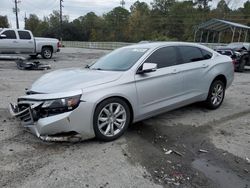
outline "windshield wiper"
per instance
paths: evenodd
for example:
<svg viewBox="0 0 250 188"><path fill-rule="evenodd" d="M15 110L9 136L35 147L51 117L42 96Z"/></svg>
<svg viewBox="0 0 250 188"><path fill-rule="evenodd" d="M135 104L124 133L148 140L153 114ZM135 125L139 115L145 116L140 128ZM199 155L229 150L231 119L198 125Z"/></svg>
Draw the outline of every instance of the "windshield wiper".
<svg viewBox="0 0 250 188"><path fill-rule="evenodd" d="M85 68L88 69L90 68L90 65L86 65Z"/></svg>

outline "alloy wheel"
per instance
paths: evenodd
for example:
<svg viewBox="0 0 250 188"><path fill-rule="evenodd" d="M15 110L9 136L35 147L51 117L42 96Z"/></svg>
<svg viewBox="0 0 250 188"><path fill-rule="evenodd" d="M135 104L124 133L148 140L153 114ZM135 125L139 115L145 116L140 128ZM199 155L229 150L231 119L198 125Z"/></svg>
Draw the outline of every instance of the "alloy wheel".
<svg viewBox="0 0 250 188"><path fill-rule="evenodd" d="M216 106L220 105L221 101L222 103L224 93L224 89L222 85L219 83L217 83L214 87L212 91L212 93L211 102L212 102L214 106Z"/></svg>
<svg viewBox="0 0 250 188"><path fill-rule="evenodd" d="M99 131L105 136L110 137L112 137L120 133L123 129L126 123L127 118L127 114L125 109L122 104L116 103L111 103L107 105L99 112L97 123Z"/></svg>

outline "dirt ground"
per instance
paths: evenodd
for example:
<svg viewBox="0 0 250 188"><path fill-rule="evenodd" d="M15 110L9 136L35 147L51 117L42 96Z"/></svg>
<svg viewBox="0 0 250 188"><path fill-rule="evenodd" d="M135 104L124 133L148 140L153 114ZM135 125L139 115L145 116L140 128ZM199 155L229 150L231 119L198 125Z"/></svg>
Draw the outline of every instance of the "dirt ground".
<svg viewBox="0 0 250 188"><path fill-rule="evenodd" d="M52 60L39 60L50 64L53 68L48 71L25 71L17 70L15 63L11 61L0 61L0 187L96 187L100 188L111 187L168 187L237 188L245 188L250 187L250 85L250 72L236 73L233 85L227 90L225 100L220 109L213 111L206 110L199 104L192 105L170 112L161 115L139 123L132 125L123 137L113 142L105 143L93 139L76 143L52 143L44 142L32 135L20 125L18 121L10 117L8 110L8 102L15 102L17 97L23 95L25 88L29 88L32 82L47 72L62 68L85 66L109 51L65 48L60 53L56 54Z"/></svg>

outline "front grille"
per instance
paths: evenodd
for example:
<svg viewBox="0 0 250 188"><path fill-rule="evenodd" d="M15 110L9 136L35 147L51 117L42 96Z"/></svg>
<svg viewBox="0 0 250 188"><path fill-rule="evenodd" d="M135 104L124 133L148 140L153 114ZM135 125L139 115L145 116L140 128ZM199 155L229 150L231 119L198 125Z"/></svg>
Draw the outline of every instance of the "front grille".
<svg viewBox="0 0 250 188"><path fill-rule="evenodd" d="M32 115L31 108L29 107L27 108L23 111L22 112L18 117L19 119L20 117L20 119L24 125L29 125L34 123L33 117Z"/></svg>
<svg viewBox="0 0 250 188"><path fill-rule="evenodd" d="M24 126L26 125L30 125L35 124L33 123L39 119L39 117L37 117L37 109L38 111L40 107L42 103L42 102L23 101L22 101L20 101L18 105L18 112L16 116L17 117L19 118Z"/></svg>

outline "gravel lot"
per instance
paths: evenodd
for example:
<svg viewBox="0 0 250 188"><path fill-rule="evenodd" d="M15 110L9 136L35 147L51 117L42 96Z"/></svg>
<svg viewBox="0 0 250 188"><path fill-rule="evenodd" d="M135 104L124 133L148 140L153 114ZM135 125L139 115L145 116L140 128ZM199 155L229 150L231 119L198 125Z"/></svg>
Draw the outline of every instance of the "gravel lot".
<svg viewBox="0 0 250 188"><path fill-rule="evenodd" d="M233 85L227 90L225 101L221 108L215 111L206 110L199 104L192 105L170 112L161 115L139 123L132 125L123 137L113 142L106 143L100 142L95 139L76 143L53 143L43 142L28 132L14 119L10 117L7 108L9 102L15 102L16 98L24 94L24 89L29 87L32 82L47 72L66 67L82 67L108 52L103 50L93 50L69 48L65 48L51 60L40 60L52 65L52 70L46 71L25 71L17 70L15 62L9 61L0 61L0 167L0 187L103 187L165 187L240 188L250 187L250 139L250 72L236 73ZM168 154L169 149L174 152Z"/></svg>

